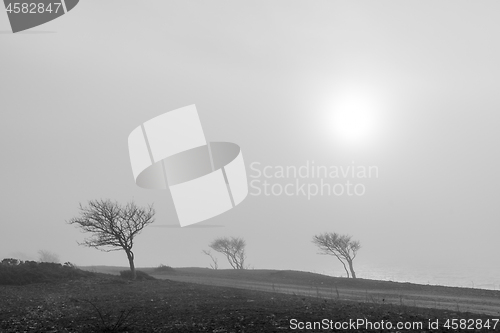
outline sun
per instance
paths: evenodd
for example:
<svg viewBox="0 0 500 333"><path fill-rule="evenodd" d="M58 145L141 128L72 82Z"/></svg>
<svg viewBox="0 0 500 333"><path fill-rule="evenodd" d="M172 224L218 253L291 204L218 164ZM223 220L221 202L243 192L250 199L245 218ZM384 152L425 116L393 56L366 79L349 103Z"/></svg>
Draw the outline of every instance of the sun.
<svg viewBox="0 0 500 333"><path fill-rule="evenodd" d="M375 106L367 99L360 96L352 96L339 101L335 105L331 113L331 118L329 122L330 128L333 131L334 139L340 143L351 145L359 145L368 144L376 135L377 127L376 110Z"/></svg>

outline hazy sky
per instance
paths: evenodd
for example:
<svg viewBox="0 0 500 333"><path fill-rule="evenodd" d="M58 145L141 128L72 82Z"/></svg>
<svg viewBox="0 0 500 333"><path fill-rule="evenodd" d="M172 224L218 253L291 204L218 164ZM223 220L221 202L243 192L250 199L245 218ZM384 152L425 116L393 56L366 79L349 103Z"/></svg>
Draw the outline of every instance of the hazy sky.
<svg viewBox="0 0 500 333"><path fill-rule="evenodd" d="M38 250L47 249L78 265L128 265L124 252L106 253L76 245L86 236L64 222L78 214L78 203L106 197L124 203L132 199L142 206L154 202L157 221L135 240L136 266L209 266L210 259L201 253L216 236L241 236L247 240L247 264L256 268L301 269L340 275L345 272L333 257L320 256L310 240L314 234L327 231L351 234L363 244L356 261L359 267L410 267L424 274L439 266L491 274L498 271L500 247L499 175L500 69L500 4L496 1L190 1L174 1L82 0L74 10L58 19L24 33L11 34L6 12L0 9L0 108L1 194L0 257L20 256L35 259ZM128 134L141 123L165 112L195 103L208 141L231 141L241 146L250 182L256 174L249 165L299 167L308 163L330 167L377 166L378 177L351 180L367 189L363 196L259 196L251 195L234 209L198 225L219 227L176 228L178 221L168 191L141 189L134 182L127 147ZM297 181L291 178L267 180L283 186ZM345 183L346 179L324 179L331 184ZM304 183L319 183L320 179L298 179ZM221 268L231 267L220 257Z"/></svg>

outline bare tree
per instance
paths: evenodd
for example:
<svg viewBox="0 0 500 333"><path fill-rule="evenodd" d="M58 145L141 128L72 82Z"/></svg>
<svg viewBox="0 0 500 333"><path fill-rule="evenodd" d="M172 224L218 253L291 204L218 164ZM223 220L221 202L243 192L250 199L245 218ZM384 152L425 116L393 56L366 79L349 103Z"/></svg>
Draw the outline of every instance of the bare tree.
<svg viewBox="0 0 500 333"><path fill-rule="evenodd" d="M39 260L40 262L55 263L59 263L60 261L59 256L56 254L49 251L43 250L39 250L38 252L39 256Z"/></svg>
<svg viewBox="0 0 500 333"><path fill-rule="evenodd" d="M223 237L216 239L208 246L217 252L224 254L228 260L231 266L235 269L244 269L245 251L246 242L241 238L230 237L232 238Z"/></svg>
<svg viewBox="0 0 500 333"><path fill-rule="evenodd" d="M146 226L154 222L154 216L155 212L151 204L146 208L137 207L135 203L131 202L123 206L114 201L102 200L92 200L88 202L88 206L84 207L80 204L80 217L69 220L68 224L75 224L84 232L92 233L92 236L84 240L80 245L91 247L107 252L124 250L127 256L132 274L132 278L136 280L136 272L134 262L135 257L132 250L134 239L142 230Z"/></svg>
<svg viewBox="0 0 500 333"><path fill-rule="evenodd" d="M349 279L349 272L350 271L352 278L357 278L353 266L353 260L355 259L357 252L361 247L359 241L355 241L351 240L352 237L348 235L340 235L336 233L324 233L319 235L315 235L313 238L313 243L322 251L321 254L330 255L334 255L343 265ZM346 261L350 269L348 270L346 266Z"/></svg>
<svg viewBox="0 0 500 333"><path fill-rule="evenodd" d="M203 253L209 256L211 259L213 263L214 264L210 264L210 267L215 270L218 269L218 259L212 255L211 251L209 249L208 251L204 250L203 249Z"/></svg>

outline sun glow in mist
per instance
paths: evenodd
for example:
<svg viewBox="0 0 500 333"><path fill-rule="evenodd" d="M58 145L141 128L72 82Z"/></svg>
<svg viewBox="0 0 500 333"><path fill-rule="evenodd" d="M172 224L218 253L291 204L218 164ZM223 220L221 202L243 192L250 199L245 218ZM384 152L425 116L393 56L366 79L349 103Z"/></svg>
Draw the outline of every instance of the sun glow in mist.
<svg viewBox="0 0 500 333"><path fill-rule="evenodd" d="M358 146L368 144L377 137L379 127L377 115L377 108L376 103L372 99L365 96L357 95L351 95L349 96L344 96L337 101L330 112L329 126L333 134L335 140L341 144L354 145Z"/></svg>

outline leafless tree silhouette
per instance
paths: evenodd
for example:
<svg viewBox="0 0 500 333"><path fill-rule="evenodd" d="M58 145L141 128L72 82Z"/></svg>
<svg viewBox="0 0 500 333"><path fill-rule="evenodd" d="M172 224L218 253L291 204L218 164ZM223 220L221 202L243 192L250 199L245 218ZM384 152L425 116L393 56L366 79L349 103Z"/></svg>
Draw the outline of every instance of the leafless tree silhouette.
<svg viewBox="0 0 500 333"><path fill-rule="evenodd" d="M246 244L244 240L245 239L233 237L229 238L225 237L214 239L214 241L208 246L217 252L224 254L228 260L231 266L235 269L245 269L244 262L246 257L245 252L245 248Z"/></svg>
<svg viewBox="0 0 500 333"><path fill-rule="evenodd" d="M352 278L357 278L353 266L353 260L355 259L357 252L361 247L359 241L355 241L351 240L352 237L348 235L340 235L336 233L325 233L318 235L314 235L312 242L321 250L321 254L330 255L334 255L343 265L349 279L350 276L349 271L350 271ZM347 270L346 261L349 267Z"/></svg>
<svg viewBox="0 0 500 333"><path fill-rule="evenodd" d="M59 263L60 261L59 256L56 254L46 250L40 250L38 251L39 257L39 261L42 262L55 263Z"/></svg>
<svg viewBox="0 0 500 333"><path fill-rule="evenodd" d="M210 257L213 263L213 265L211 262L210 267L213 269L218 269L218 259L215 257L213 255L210 250L206 251L207 250L203 250L203 253Z"/></svg>
<svg viewBox="0 0 500 333"><path fill-rule="evenodd" d="M102 200L92 200L88 202L88 206L85 207L80 204L80 217L73 218L67 223L77 225L84 232L92 233L92 236L84 240L80 245L95 248L106 252L124 250L127 256L132 274L132 278L136 279L136 273L134 261L135 257L132 250L134 242L134 238L148 225L154 222L154 216L155 212L151 204L146 208L140 208L135 203L131 202L123 206L116 202Z"/></svg>

